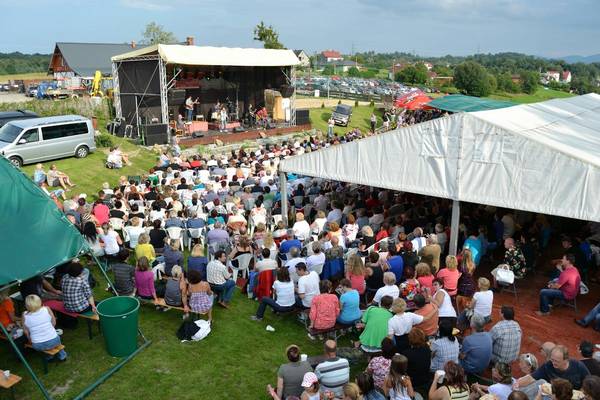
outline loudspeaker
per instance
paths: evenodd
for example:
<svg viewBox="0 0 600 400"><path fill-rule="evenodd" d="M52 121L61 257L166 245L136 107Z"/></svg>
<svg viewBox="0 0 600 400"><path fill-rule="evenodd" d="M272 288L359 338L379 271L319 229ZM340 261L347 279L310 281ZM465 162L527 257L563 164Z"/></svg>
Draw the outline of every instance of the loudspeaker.
<svg viewBox="0 0 600 400"><path fill-rule="evenodd" d="M307 109L297 109L296 112L296 124L299 125L303 125L308 124L310 123L309 110Z"/></svg>
<svg viewBox="0 0 600 400"><path fill-rule="evenodd" d="M294 87L289 85L282 85L280 88L280 92L282 96L282 97L287 98L291 97L293 95L294 91Z"/></svg>
<svg viewBox="0 0 600 400"><path fill-rule="evenodd" d="M145 125L141 125L141 129L143 130L144 134L144 141L146 146L151 146L155 144L168 144L168 124L147 124Z"/></svg>
<svg viewBox="0 0 600 400"><path fill-rule="evenodd" d="M172 89L168 91L168 104L171 105L179 105L184 103L186 98L186 90L184 89Z"/></svg>

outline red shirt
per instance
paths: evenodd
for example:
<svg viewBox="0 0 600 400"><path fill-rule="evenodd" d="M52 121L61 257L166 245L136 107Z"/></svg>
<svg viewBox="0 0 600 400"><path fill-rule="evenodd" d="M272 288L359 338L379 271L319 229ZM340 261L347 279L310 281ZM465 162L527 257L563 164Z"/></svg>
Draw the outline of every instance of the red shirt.
<svg viewBox="0 0 600 400"><path fill-rule="evenodd" d="M457 295L457 285L460 274L458 270L450 270L447 268L442 268L437 274L437 278L444 280L444 288L450 296Z"/></svg>
<svg viewBox="0 0 600 400"><path fill-rule="evenodd" d="M5 327L14 322L10 317L10 314L14 314L14 306L12 301L10 298L6 298L1 304L0 302L0 324L1 324Z"/></svg>
<svg viewBox="0 0 600 400"><path fill-rule="evenodd" d="M570 266L563 270L558 279L558 285L560 285L560 289L563 293L565 299L570 300L574 299L580 291L580 286L581 280L579 272L574 266Z"/></svg>
<svg viewBox="0 0 600 400"><path fill-rule="evenodd" d="M109 215L110 211L108 207L104 204L98 204L94 206L93 211L93 215L95 216L98 221L99 225L110 222L109 221Z"/></svg>
<svg viewBox="0 0 600 400"><path fill-rule="evenodd" d="M312 301L310 311L310 318L313 323L313 328L318 330L329 329L335 326L337 316L340 314L340 310L339 301L336 295L326 293L315 296Z"/></svg>
<svg viewBox="0 0 600 400"><path fill-rule="evenodd" d="M422 293L424 288L428 288L431 294L432 292L433 294L433 284L434 276L432 275L429 275L425 276L421 276L417 278L421 288Z"/></svg>

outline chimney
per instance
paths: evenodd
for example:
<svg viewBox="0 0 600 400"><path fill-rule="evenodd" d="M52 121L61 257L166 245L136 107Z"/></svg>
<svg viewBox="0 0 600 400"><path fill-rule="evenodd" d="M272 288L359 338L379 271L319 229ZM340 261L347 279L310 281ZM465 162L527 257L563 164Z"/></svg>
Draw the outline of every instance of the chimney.
<svg viewBox="0 0 600 400"><path fill-rule="evenodd" d="M194 44L194 38L193 36L190 36L186 37L186 45L191 46L195 45Z"/></svg>
<svg viewBox="0 0 600 400"><path fill-rule="evenodd" d="M135 41L131 41L130 45L132 49L133 48L136 48L136 43Z"/></svg>

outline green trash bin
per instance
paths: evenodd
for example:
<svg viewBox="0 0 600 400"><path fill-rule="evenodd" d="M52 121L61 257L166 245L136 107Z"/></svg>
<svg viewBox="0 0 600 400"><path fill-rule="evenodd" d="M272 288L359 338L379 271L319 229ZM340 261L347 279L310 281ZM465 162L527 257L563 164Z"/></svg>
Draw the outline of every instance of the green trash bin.
<svg viewBox="0 0 600 400"><path fill-rule="evenodd" d="M106 299L100 302L97 306L98 313L107 351L112 357L124 357L129 355L137 349L138 322L138 318L140 303L138 299L134 297L124 296L118 296Z"/></svg>

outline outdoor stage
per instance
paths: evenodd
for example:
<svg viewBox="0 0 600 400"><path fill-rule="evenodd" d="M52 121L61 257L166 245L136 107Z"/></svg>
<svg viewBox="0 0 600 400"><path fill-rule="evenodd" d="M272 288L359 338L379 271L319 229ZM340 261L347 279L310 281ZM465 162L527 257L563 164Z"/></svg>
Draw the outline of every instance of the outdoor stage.
<svg viewBox="0 0 600 400"><path fill-rule="evenodd" d="M270 129L253 129L240 132L229 132L225 133L216 131L197 132L203 135L202 137L180 136L180 144L184 146L205 145L215 143L216 140L220 140L225 144L240 142L247 140L255 140L264 137L271 137L285 135L293 133L311 130L313 125L309 124L306 124L304 125L300 125Z"/></svg>

